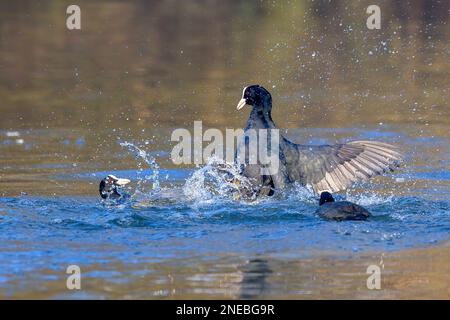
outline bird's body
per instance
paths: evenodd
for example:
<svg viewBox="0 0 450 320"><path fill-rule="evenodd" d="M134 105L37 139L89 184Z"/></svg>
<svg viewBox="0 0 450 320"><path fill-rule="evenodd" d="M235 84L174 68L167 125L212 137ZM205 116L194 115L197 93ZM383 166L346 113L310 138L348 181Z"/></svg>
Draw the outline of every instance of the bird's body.
<svg viewBox="0 0 450 320"><path fill-rule="evenodd" d="M312 187L315 192L319 194L324 191L335 192L344 190L357 181L367 180L371 177L393 169L401 159L401 155L393 145L374 141L354 141L342 144L313 146L296 144L288 140L279 132L278 157L279 161L276 172L269 175L263 174L261 170L263 166L261 163L251 164L247 162L241 163L243 175L253 179L262 194L272 193L276 190L285 188L289 184L295 182ZM253 107L246 125L244 132L267 130L278 130L271 116L272 100L270 93L258 84L244 88L243 96L238 105L238 110L247 104ZM243 146L247 153L251 152L251 141L246 140ZM272 148L268 146L271 152L278 152Z"/></svg>
<svg viewBox="0 0 450 320"><path fill-rule="evenodd" d="M365 220L370 216L370 212L364 208L358 205L348 201L341 201L335 202L327 203L321 206L316 212L317 215L324 219L331 220L341 221L348 220Z"/></svg>
<svg viewBox="0 0 450 320"><path fill-rule="evenodd" d="M335 202L331 194L327 192L322 192L320 200L320 206L316 213L319 216L324 219L329 220L341 221L348 220L365 220L371 216L370 212L361 206L348 201L341 201Z"/></svg>

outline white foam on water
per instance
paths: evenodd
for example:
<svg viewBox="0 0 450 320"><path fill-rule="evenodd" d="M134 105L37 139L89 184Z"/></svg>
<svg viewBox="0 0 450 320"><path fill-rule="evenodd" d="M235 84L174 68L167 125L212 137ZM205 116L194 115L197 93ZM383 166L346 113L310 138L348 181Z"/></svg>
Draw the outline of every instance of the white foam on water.
<svg viewBox="0 0 450 320"><path fill-rule="evenodd" d="M309 203L318 203L318 199L320 197L314 193L313 189L309 186L305 186L299 183L294 183L294 184L286 189L283 193L287 198L287 200L294 201L299 201Z"/></svg>
<svg viewBox="0 0 450 320"><path fill-rule="evenodd" d="M367 206L392 203L394 197L393 195L385 196L380 195L375 193L367 192L360 194L353 194L352 195L350 191L347 191L346 196L346 200L352 202L353 202L362 206Z"/></svg>
<svg viewBox="0 0 450 320"><path fill-rule="evenodd" d="M250 180L239 173L240 169L238 165L233 163L229 163L216 157L210 157L204 166L195 171L192 176L187 179L183 189L184 194L189 201L204 203L210 203L216 200L254 200L254 195L249 195L249 191L252 190L252 184Z"/></svg>
<svg viewBox="0 0 450 320"><path fill-rule="evenodd" d="M20 132L16 131L7 131L6 134L7 137L18 137L20 136Z"/></svg>

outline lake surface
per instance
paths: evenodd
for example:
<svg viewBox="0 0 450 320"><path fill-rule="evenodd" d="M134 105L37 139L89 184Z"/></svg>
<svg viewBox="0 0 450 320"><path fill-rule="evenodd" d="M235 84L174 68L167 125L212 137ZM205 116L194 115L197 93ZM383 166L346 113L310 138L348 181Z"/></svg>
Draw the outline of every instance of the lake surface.
<svg viewBox="0 0 450 320"><path fill-rule="evenodd" d="M449 298L450 170L450 84L448 3L418 0L414 7L395 3L382 2L382 30L367 30L365 4L348 0L333 4L323 1L270 2L224 1L184 2L106 1L97 3L78 1L82 11L82 30L70 31L65 28L65 9L70 3L62 1L21 1L0 4L0 269L0 298L413 298L428 297ZM353 187L337 197L361 204L374 214L368 222L327 222L316 217L317 197L300 185L277 197L250 202L235 200L223 191L223 181L217 179L211 166L175 166L170 159L172 130L182 127L192 132L194 121L203 121L204 128L243 128L249 110L235 111L245 85L258 83L270 90L274 101L273 119L292 141L307 144L335 143L358 139L378 140L398 145L406 159L396 172ZM109 173L133 180L128 189L132 199L119 205L99 201L98 182ZM383 290L377 292L366 289L367 267L372 264L383 266ZM75 264L82 270L82 291L66 290L66 267Z"/></svg>

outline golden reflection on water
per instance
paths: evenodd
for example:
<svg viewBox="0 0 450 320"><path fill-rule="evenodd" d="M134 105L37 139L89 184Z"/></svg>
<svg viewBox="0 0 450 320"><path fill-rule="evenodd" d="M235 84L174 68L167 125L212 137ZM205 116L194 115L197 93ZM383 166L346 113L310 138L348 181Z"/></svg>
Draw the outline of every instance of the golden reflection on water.
<svg viewBox="0 0 450 320"><path fill-rule="evenodd" d="M68 31L65 27L65 1L19 1L0 4L0 60L1 64L0 85L2 104L1 128L85 128L91 130L124 127L144 128L154 126L191 126L193 121L201 119L208 125L242 127L244 115L235 112L234 107L244 85L260 82L272 91L276 105L275 118L285 127L335 127L377 123L381 121L403 124L422 123L448 125L448 84L450 79L448 69L448 3L442 2L431 7L428 1L417 1L413 7L397 2L383 2L383 24L381 30L368 30L365 25L365 3L346 1L334 3L302 1L288 2L205 1L200 3L192 1L129 1L79 2L82 12L82 31ZM436 134L447 134L443 127L437 127Z"/></svg>
<svg viewBox="0 0 450 320"><path fill-rule="evenodd" d="M57 168L29 170L32 165L66 164L68 171L110 170L135 166L132 158L111 161L111 156L123 152L117 143L117 138L141 141L150 138L152 150L171 150L170 134L174 127L192 128L194 120L203 120L204 127L241 128L246 123L247 111L237 112L235 106L244 85L259 83L271 90L274 100L274 119L281 128L374 128L385 125L414 137L427 136L448 137L450 120L448 41L449 37L448 16L449 4L418 1L412 6L397 2L382 2L382 30L367 30L365 3L352 1L328 2L314 1L273 2L221 1L101 1L78 1L82 11L82 30L68 31L65 26L67 1L22 1L0 3L0 128L3 133L7 130L19 130L26 135L25 144L40 136L39 147L3 146L0 157L3 193L34 192L28 180L39 180L38 174L59 172ZM62 140L74 141L81 136L86 140L84 148L70 147L61 150ZM167 168L173 165L167 158L160 163ZM62 193L49 185L52 193Z"/></svg>

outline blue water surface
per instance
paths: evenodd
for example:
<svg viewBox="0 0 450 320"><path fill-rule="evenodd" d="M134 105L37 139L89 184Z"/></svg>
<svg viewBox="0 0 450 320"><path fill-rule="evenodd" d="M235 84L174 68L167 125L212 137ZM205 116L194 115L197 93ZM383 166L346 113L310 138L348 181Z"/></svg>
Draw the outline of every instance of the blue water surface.
<svg viewBox="0 0 450 320"><path fill-rule="evenodd" d="M437 245L448 240L450 232L450 212L448 160L439 158L435 162L417 161L383 179L376 179L336 197L355 202L367 208L374 215L367 221L348 221L344 222L324 221L315 214L318 206L317 197L303 187L298 187L281 196L251 201L238 200L209 192L206 187L193 178L200 171L205 178L207 172L202 169L162 169L144 156L150 168L112 171L92 171L53 175L50 180L90 183L95 191L91 196L70 196L70 189L65 196L43 196L26 195L0 198L0 283L22 278L33 271L53 269L60 272L68 265L107 265L113 263L133 264L152 263L182 263L187 260L207 261L221 256L234 255L242 257L269 256L288 257L299 259L322 253L332 253L338 256L350 256L368 252L386 252ZM97 194L96 185L108 172L134 181L128 191L133 196L127 201L117 204L102 201ZM429 146L444 149L448 142L434 138ZM415 144L423 146L421 141L408 139L408 148L413 149ZM432 153L423 152L411 156L421 159ZM102 273L104 277L112 277L107 273ZM43 273L50 280L51 274Z"/></svg>

